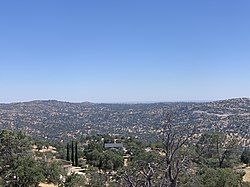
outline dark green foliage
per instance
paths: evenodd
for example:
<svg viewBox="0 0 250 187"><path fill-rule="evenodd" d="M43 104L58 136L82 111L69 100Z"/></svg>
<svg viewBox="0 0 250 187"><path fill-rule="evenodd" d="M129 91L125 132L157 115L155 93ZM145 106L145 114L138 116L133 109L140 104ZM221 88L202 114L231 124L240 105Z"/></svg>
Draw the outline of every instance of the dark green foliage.
<svg viewBox="0 0 250 187"><path fill-rule="evenodd" d="M132 161L132 163L138 162L139 161L143 161L143 163L147 164L149 163L158 162L160 157L160 155L156 152L149 152L143 151L139 153L140 154L135 155Z"/></svg>
<svg viewBox="0 0 250 187"><path fill-rule="evenodd" d="M10 164L19 157L22 156L26 156L30 155L31 146L31 142L29 138L24 134L22 132L18 132L16 133L9 131L5 130L1 132L0 137L0 161L3 161L5 165L9 165Z"/></svg>
<svg viewBox="0 0 250 187"><path fill-rule="evenodd" d="M118 150L105 150L104 147L104 143L101 141L92 141L85 147L84 152L84 154L89 164L100 169L107 170L115 170L123 166L123 159L122 155L123 153Z"/></svg>
<svg viewBox="0 0 250 187"><path fill-rule="evenodd" d="M160 149L164 149L164 145L162 141L157 141L153 143L151 143L150 147L153 148Z"/></svg>
<svg viewBox="0 0 250 187"><path fill-rule="evenodd" d="M243 184L242 180L244 175L244 172L237 172L234 170L230 168L203 168L198 170L195 174L196 175L187 175L183 173L180 177L179 186L184 187L238 187L242 185Z"/></svg>
<svg viewBox="0 0 250 187"><path fill-rule="evenodd" d="M76 165L75 164L75 160L74 162L75 159L74 154L74 143L72 140L71 145L71 156L72 166Z"/></svg>
<svg viewBox="0 0 250 187"><path fill-rule="evenodd" d="M104 139L104 143L110 143L114 142L114 137L113 137L109 135L102 135L102 136Z"/></svg>
<svg viewBox="0 0 250 187"><path fill-rule="evenodd" d="M108 151L104 151L101 157L101 164L102 162L101 168L105 170L109 169L110 170L117 170L118 168L123 166L123 158L121 154L117 151L113 150L106 150Z"/></svg>
<svg viewBox="0 0 250 187"><path fill-rule="evenodd" d="M54 146L56 149L57 153L56 153L52 155L57 157L55 158L62 159L64 160L65 158L67 161L67 150L66 150L64 145L57 145L59 146Z"/></svg>
<svg viewBox="0 0 250 187"><path fill-rule="evenodd" d="M69 161L70 161L70 146L68 142L67 145L67 153L66 160Z"/></svg>
<svg viewBox="0 0 250 187"><path fill-rule="evenodd" d="M87 186L92 187L97 187L104 186L105 182L106 182L106 178L107 176L105 174L96 172L92 172L94 173L91 173L90 178L89 185Z"/></svg>
<svg viewBox="0 0 250 187"><path fill-rule="evenodd" d="M213 168L221 167L219 168L231 167L235 165L238 161L239 155L239 149L238 144L236 139L229 137L225 134L221 133L206 133L208 134L203 134L196 145L196 162L200 164L204 164L208 166L209 167L215 167Z"/></svg>
<svg viewBox="0 0 250 187"><path fill-rule="evenodd" d="M137 139L133 138L129 138L124 141L124 146L128 149L128 153L133 155L137 155L145 148L141 141L140 141Z"/></svg>
<svg viewBox="0 0 250 187"><path fill-rule="evenodd" d="M84 177L80 175L76 174L72 174L72 175L66 177L64 184L61 186L66 187L81 187L86 185L83 185L87 182L86 181Z"/></svg>
<svg viewBox="0 0 250 187"><path fill-rule="evenodd" d="M77 142L75 142L75 166L78 167L78 151Z"/></svg>
<svg viewBox="0 0 250 187"><path fill-rule="evenodd" d="M39 182L45 181L54 183L56 184L60 182L59 177L64 174L64 173L60 164L52 162L48 163L38 159L38 156L35 160L35 154L31 150L31 146L33 143L30 139L22 133L18 132L3 131L0 135L1 142L0 143L0 176L3 180L4 186L18 186L22 187L33 186L37 186ZM39 153L41 154L36 154L41 158L44 156L43 153ZM54 156L46 153L46 158Z"/></svg>
<svg viewBox="0 0 250 187"><path fill-rule="evenodd" d="M123 166L123 158L121 154L117 151L113 150L99 151L96 149L94 150L93 150L87 154L86 155L86 156L88 163L94 166L100 168L98 169L111 170L115 170L122 166Z"/></svg>
<svg viewBox="0 0 250 187"><path fill-rule="evenodd" d="M229 168L222 169L222 168L213 169L211 168L206 168L208 169L203 169L199 174L199 181L201 186L208 187L237 187L241 184L244 173L238 173L233 170Z"/></svg>
<svg viewBox="0 0 250 187"><path fill-rule="evenodd" d="M249 166L250 162L250 149L248 148L244 149L244 150L241 156L241 160L244 164L248 164Z"/></svg>
<svg viewBox="0 0 250 187"><path fill-rule="evenodd" d="M13 165L11 166L11 170L8 171L8 177L6 178L9 183L7 184L17 185L21 187L24 187L33 185L37 185L37 184L45 179L43 175L43 171L39 164L33 158L29 157L19 157L18 159L14 161Z"/></svg>
<svg viewBox="0 0 250 187"><path fill-rule="evenodd" d="M31 141L26 135L21 132L13 132L5 130L0 133L0 175L4 180L4 184L8 183L15 184L20 184L20 186L24 186L24 181L26 181L30 184L35 184L42 179L41 175L41 171L37 164L33 158L31 150ZM31 174L34 173L35 175Z"/></svg>
<svg viewBox="0 0 250 187"><path fill-rule="evenodd" d="M48 183L59 184L61 183L60 175L65 175L62 165L62 163L58 162L46 163L42 162L39 164L41 164L40 166L43 170L43 174L46 179L46 180Z"/></svg>

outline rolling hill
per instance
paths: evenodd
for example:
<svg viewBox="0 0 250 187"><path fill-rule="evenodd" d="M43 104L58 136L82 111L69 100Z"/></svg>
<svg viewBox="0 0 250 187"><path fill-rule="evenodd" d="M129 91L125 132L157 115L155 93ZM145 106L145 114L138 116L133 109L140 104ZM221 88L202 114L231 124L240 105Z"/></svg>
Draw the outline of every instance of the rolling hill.
<svg viewBox="0 0 250 187"><path fill-rule="evenodd" d="M212 102L205 102L201 103L189 102L160 103L140 104L99 104L84 102L86 103L76 103L62 102L53 100L43 101L36 101L16 103L6 104L0 104L0 129L22 130L31 135L40 138L52 140L63 140L90 134L104 134L108 133L113 134L138 136L143 139L150 139L155 137L161 127L162 113L162 108L174 114L176 123L187 124L193 124L199 126L199 131L210 130L217 130L230 131L235 134L249 138L250 130L250 98L239 98Z"/></svg>

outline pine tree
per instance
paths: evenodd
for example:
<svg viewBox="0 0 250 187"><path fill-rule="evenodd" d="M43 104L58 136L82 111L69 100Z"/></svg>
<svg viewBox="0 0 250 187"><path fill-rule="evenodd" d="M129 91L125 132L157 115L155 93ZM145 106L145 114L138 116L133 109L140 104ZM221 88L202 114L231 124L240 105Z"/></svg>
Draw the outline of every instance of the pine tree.
<svg viewBox="0 0 250 187"><path fill-rule="evenodd" d="M78 153L77 142L75 142L75 166L78 167Z"/></svg>
<svg viewBox="0 0 250 187"><path fill-rule="evenodd" d="M74 142L72 140L71 145L71 156L72 166L76 165L75 164L74 159Z"/></svg>
<svg viewBox="0 0 250 187"><path fill-rule="evenodd" d="M70 147L69 143L67 143L67 156L66 160L69 161L70 161L70 149L69 151Z"/></svg>

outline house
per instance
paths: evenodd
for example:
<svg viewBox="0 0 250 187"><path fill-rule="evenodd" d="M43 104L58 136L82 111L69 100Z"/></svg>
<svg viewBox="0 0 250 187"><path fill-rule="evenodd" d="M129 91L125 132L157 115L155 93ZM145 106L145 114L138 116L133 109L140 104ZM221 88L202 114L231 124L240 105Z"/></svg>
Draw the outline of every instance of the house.
<svg viewBox="0 0 250 187"><path fill-rule="evenodd" d="M106 149L113 148L119 149L119 148L123 149L123 144L121 143L105 143L104 146Z"/></svg>

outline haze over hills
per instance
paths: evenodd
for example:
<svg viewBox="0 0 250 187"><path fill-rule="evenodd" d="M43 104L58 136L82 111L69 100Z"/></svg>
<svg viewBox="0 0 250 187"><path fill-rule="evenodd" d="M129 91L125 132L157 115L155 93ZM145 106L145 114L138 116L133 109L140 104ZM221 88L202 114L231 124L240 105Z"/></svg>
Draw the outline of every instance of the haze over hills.
<svg viewBox="0 0 250 187"><path fill-rule="evenodd" d="M130 135L137 136L144 139L151 139L155 137L161 127L162 113L163 109L174 114L176 123L189 124L197 125L200 131L207 130L226 130L248 138L250 122L250 98L239 98L226 100L210 102L178 102L135 104L97 104L88 102L80 103L76 103L62 102L54 100L25 102L5 104L0 104L0 129L22 130L35 137L53 140L61 140L70 139L74 137L91 134L109 134Z"/></svg>

